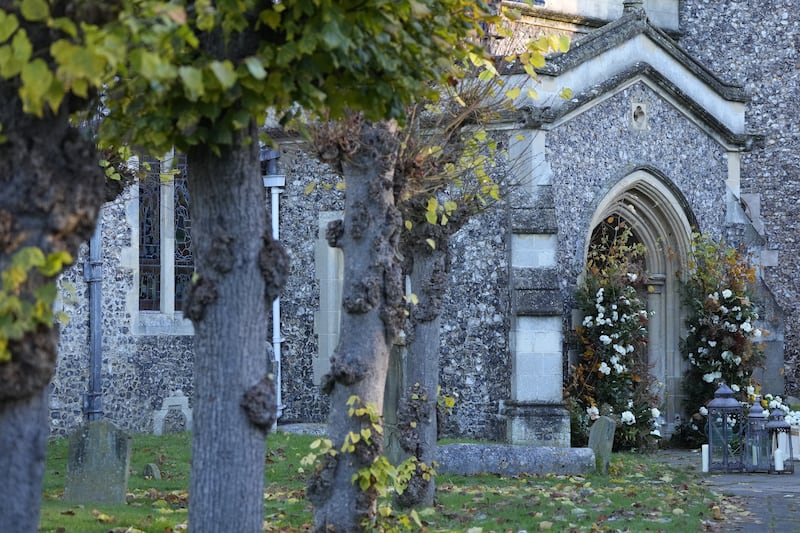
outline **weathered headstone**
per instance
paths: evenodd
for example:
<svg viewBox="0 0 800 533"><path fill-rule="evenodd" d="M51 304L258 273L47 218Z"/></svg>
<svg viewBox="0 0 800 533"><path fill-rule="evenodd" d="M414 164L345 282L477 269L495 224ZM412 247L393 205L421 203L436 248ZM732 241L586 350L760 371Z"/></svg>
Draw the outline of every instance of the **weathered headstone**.
<svg viewBox="0 0 800 533"><path fill-rule="evenodd" d="M162 403L161 409L155 410L153 414L153 433L156 435L185 431L191 431L192 427L192 411L189 405L188 399L181 390L177 390L170 396L164 399Z"/></svg>
<svg viewBox="0 0 800 533"><path fill-rule="evenodd" d="M161 475L160 468L154 463L147 463L144 467L142 471L142 476L147 479L161 480Z"/></svg>
<svg viewBox="0 0 800 533"><path fill-rule="evenodd" d="M107 420L94 420L83 426L70 436L64 498L66 502L81 503L97 503L124 504L127 491L130 450L129 437Z"/></svg>
<svg viewBox="0 0 800 533"><path fill-rule="evenodd" d="M612 419L605 416L600 416L594 423L590 429L589 438L589 446L594 451L596 467L597 471L603 474L608 473L616 426L616 422Z"/></svg>

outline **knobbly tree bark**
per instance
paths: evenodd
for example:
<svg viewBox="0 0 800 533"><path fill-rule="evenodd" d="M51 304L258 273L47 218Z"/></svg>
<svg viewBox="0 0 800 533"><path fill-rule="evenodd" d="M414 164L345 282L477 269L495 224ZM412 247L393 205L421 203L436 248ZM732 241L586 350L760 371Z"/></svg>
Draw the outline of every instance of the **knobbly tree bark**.
<svg viewBox="0 0 800 533"><path fill-rule="evenodd" d="M405 507L416 506L429 507L434 504L435 482L427 468L434 464L437 441L437 399L440 353L440 321L442 301L447 279L447 248L433 250L424 241L421 246L414 246L413 263L409 273L412 290L418 298L418 303L410 308L410 326L406 342L407 353L404 368L405 389L398 408L398 427L397 432L401 448L409 455L418 458L417 470L403 493L398 496L398 503Z"/></svg>
<svg viewBox="0 0 800 533"><path fill-rule="evenodd" d="M406 357L401 378L404 390L398 406L396 435L400 446L408 456L417 458L417 468L405 491L395 499L401 507L431 507L435 502L435 476L431 475L438 438L437 410L438 400L440 349L440 318L450 270L449 238L463 226L475 211L475 206L463 201L445 226L426 223L424 215L427 194L412 198L401 205L405 219L414 221L412 229L404 233L401 243L402 254L406 259L403 269L410 279L411 292L417 296L417 305L411 305L406 334Z"/></svg>
<svg viewBox="0 0 800 533"><path fill-rule="evenodd" d="M7 268L14 253L27 245L38 247L46 254L64 250L75 256L80 243L91 235L100 207L104 200L104 179L93 143L68 123L69 112L86 103L68 100L57 115L48 114L40 119L23 113L14 82L0 80L0 121L9 142L0 145L0 270ZM36 532L38 524L49 417L46 389L54 373L58 336L57 328L39 328L10 343L12 359L0 365L0 511L3 532ZM22 297L30 299L35 288L52 281L33 274L23 288Z"/></svg>
<svg viewBox="0 0 800 533"><path fill-rule="evenodd" d="M192 532L216 532L220 531L257 532L263 530L263 491L265 439L275 419L275 392L272 378L267 376L267 309L285 280L288 264L285 251L272 240L264 200L264 192L258 157L256 127L242 132L231 147L217 155L202 147L191 149L188 154L196 277L184 310L195 326L194 405L189 521Z"/></svg>
<svg viewBox="0 0 800 533"><path fill-rule="evenodd" d="M354 120L349 139L332 139L333 150L320 150L339 158L346 183L345 219L328 227L329 245L341 248L344 256L343 312L339 344L331 361L331 369L323 388L331 394L331 411L328 424L328 434L335 450L340 450L347 435L372 426L364 417L349 416L347 402L352 395L358 397L361 405L373 404L381 411L390 347L402 324L402 277L397 244L403 222L395 205L394 164L398 146L393 125L388 123L372 124ZM309 481L307 495L315 509L315 531L353 532L363 530L375 517L376 492L373 488L363 491L351 481L353 474L370 465L382 452L382 438L373 430L370 446L361 442L354 452L324 456L321 468Z"/></svg>

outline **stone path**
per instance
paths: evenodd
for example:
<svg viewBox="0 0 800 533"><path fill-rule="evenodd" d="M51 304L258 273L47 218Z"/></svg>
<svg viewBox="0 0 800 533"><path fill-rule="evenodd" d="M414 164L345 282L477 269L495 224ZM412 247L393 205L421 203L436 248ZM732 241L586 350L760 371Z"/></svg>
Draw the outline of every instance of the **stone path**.
<svg viewBox="0 0 800 533"><path fill-rule="evenodd" d="M721 521L722 531L726 532L753 533L800 533L800 472L792 474L777 475L736 473L730 474L705 474L703 480L711 489L722 495L739 498L745 512L729 517L729 521ZM672 450L663 450L658 452L672 466L688 469L700 473L700 454L696 451ZM795 470L800 470L800 462L795 462Z"/></svg>

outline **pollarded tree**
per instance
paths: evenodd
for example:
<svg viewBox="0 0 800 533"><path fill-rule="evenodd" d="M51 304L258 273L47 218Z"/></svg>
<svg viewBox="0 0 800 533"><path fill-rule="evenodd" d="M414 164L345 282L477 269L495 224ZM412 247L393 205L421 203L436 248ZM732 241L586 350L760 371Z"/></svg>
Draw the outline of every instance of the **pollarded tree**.
<svg viewBox="0 0 800 533"><path fill-rule="evenodd" d="M522 142L514 138L502 139L502 132L492 131L500 123L518 120L517 101L526 85L525 97L536 98L530 82L536 79L534 65L543 65L546 52L567 50L569 43L567 37L552 35L517 43L517 52L495 58L497 62L506 65L515 63L527 73L513 85L494 69L494 62L478 62L459 83L441 87L440 104L420 103L411 109L397 171L409 183L400 204L405 226L401 246L405 272L409 277L412 294L406 339L407 351L402 379L403 391L398 408L396 433L401 447L415 462L415 471L398 500L404 506L432 506L435 492L435 469L433 464L437 439L437 405L453 400L439 393L440 318L449 281L450 264L449 239L474 216L495 206L509 191L518 186L516 174L523 160L509 161L506 148L510 142ZM514 10L504 10L504 20L516 20ZM495 30L507 38L506 45L514 38L500 27Z"/></svg>

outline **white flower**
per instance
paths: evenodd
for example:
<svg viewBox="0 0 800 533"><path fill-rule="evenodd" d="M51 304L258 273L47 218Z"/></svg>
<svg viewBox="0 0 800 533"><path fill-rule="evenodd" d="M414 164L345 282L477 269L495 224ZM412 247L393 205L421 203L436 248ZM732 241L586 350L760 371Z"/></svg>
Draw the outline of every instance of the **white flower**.
<svg viewBox="0 0 800 533"><path fill-rule="evenodd" d="M621 421L626 424L631 425L635 424L636 420L635 416L634 415L631 411L624 411L621 415Z"/></svg>
<svg viewBox="0 0 800 533"><path fill-rule="evenodd" d="M732 296L732 292L730 289L726 289L722 291L722 294L723 298L727 299L731 297Z"/></svg>
<svg viewBox="0 0 800 533"><path fill-rule="evenodd" d="M701 415L706 416L708 415L708 411L706 407L705 406L701 406L698 411Z"/></svg>
<svg viewBox="0 0 800 533"><path fill-rule="evenodd" d="M600 372L605 375L609 375L611 371L611 368L604 362L603 361L598 369L599 371Z"/></svg>
<svg viewBox="0 0 800 533"><path fill-rule="evenodd" d="M618 374L622 374L626 372L627 371L627 367L624 365L618 364L614 364L614 369Z"/></svg>
<svg viewBox="0 0 800 533"><path fill-rule="evenodd" d="M760 329L756 328L754 331L753 336L756 337L760 337L762 336L762 332Z"/></svg>
<svg viewBox="0 0 800 533"><path fill-rule="evenodd" d="M747 386L746 389L747 394L750 395L755 395L755 390L754 386Z"/></svg>
<svg viewBox="0 0 800 533"><path fill-rule="evenodd" d="M634 282L637 280L638 276L636 273L627 273L628 278L630 282Z"/></svg>
<svg viewBox="0 0 800 533"><path fill-rule="evenodd" d="M582 325L585 327L587 327L591 325L593 320L593 317L591 316L586 316L583 320Z"/></svg>
<svg viewBox="0 0 800 533"><path fill-rule="evenodd" d="M704 374L702 378L704 382L711 383L714 381L714 373L706 373L708 374Z"/></svg>
<svg viewBox="0 0 800 533"><path fill-rule="evenodd" d="M614 350L622 355L625 355L627 352L626 348L618 344L614 344L613 347Z"/></svg>
<svg viewBox="0 0 800 533"><path fill-rule="evenodd" d="M740 386L736 384L732 384L731 387L732 391L735 392L739 392L740 390Z"/></svg>
<svg viewBox="0 0 800 533"><path fill-rule="evenodd" d="M599 416L599 409L595 406L591 406L586 409L586 410L591 420L596 420Z"/></svg>
<svg viewBox="0 0 800 533"><path fill-rule="evenodd" d="M655 422L661 415L660 411L659 409L654 407L655 408L651 408L651 416L654 420L654 423L657 423Z"/></svg>
<svg viewBox="0 0 800 533"><path fill-rule="evenodd" d="M711 347L715 347L717 344L717 342L715 341L708 341L708 345Z"/></svg>
<svg viewBox="0 0 800 533"><path fill-rule="evenodd" d="M741 328L743 331L748 333L753 330L752 324L750 323L748 318L748 320L741 324Z"/></svg>
<svg viewBox="0 0 800 533"><path fill-rule="evenodd" d="M599 340L605 345L611 344L612 340L608 335L601 335L599 338Z"/></svg>

